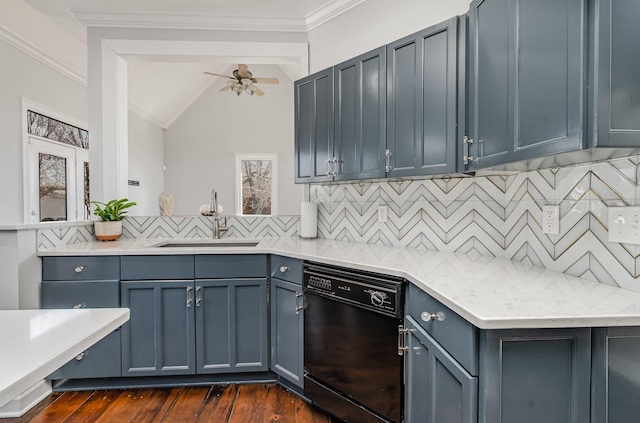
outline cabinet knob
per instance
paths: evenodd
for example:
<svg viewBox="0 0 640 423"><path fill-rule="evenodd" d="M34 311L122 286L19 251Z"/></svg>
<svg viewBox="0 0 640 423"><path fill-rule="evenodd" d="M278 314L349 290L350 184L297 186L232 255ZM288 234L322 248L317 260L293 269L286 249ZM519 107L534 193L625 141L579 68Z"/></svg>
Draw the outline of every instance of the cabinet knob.
<svg viewBox="0 0 640 423"><path fill-rule="evenodd" d="M80 309L84 307L84 305L80 303L75 305L71 308L76 309Z"/></svg>
<svg viewBox="0 0 640 423"><path fill-rule="evenodd" d="M80 361L85 357L86 353L86 352L86 351L79 354L75 357L75 360Z"/></svg>
<svg viewBox="0 0 640 423"><path fill-rule="evenodd" d="M284 273L288 271L289 270L291 270L290 267L286 266L282 266L279 268L280 272Z"/></svg>
<svg viewBox="0 0 640 423"><path fill-rule="evenodd" d="M444 313L440 311L434 314L426 311L425 311L421 313L421 319L426 322L434 320L441 321L442 321L446 318Z"/></svg>
<svg viewBox="0 0 640 423"><path fill-rule="evenodd" d="M74 267L76 268L74 269L76 273L80 273L84 271L87 268L84 266L76 266L78 267Z"/></svg>

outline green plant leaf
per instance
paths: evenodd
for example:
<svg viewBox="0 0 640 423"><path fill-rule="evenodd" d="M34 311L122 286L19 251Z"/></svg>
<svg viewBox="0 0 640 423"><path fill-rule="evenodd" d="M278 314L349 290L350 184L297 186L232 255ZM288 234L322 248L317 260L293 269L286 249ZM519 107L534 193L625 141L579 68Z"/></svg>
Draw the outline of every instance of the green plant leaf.
<svg viewBox="0 0 640 423"><path fill-rule="evenodd" d="M121 221L128 212L129 208L137 204L136 202L130 201L126 198L121 199L117 199L111 200L106 203L95 201L90 202L95 205L95 208L93 214L99 217L103 221Z"/></svg>

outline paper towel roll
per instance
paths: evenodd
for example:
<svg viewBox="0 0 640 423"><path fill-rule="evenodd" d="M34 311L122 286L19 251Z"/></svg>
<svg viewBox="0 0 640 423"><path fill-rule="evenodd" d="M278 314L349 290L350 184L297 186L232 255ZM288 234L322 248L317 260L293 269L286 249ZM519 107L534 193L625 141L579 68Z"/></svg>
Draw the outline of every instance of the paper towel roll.
<svg viewBox="0 0 640 423"><path fill-rule="evenodd" d="M300 238L317 238L317 203L313 202L301 202L301 207Z"/></svg>

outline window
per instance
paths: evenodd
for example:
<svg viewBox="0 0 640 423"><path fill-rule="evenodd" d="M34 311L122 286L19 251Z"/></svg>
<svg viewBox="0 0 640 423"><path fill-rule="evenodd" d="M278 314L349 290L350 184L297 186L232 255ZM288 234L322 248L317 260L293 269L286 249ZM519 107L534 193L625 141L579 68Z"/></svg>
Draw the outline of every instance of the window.
<svg viewBox="0 0 640 423"><path fill-rule="evenodd" d="M90 216L89 191L89 147L88 131L79 127L48 116L48 114L55 115L55 111L47 110L47 115L35 111L23 102L26 126L24 134L25 142L24 148L25 222L89 220Z"/></svg>
<svg viewBox="0 0 640 423"><path fill-rule="evenodd" d="M277 202L276 190L277 184L277 155L271 154L235 154L236 190L236 213L240 215L277 215Z"/></svg>

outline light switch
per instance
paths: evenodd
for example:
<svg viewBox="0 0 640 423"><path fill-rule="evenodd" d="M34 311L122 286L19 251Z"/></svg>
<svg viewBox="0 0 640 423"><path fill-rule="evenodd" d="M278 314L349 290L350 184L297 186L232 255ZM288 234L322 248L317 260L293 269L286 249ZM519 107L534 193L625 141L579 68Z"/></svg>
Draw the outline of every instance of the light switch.
<svg viewBox="0 0 640 423"><path fill-rule="evenodd" d="M609 224L608 237L609 241L632 244L640 244L640 207L610 207L608 210L609 214L608 223Z"/></svg>

